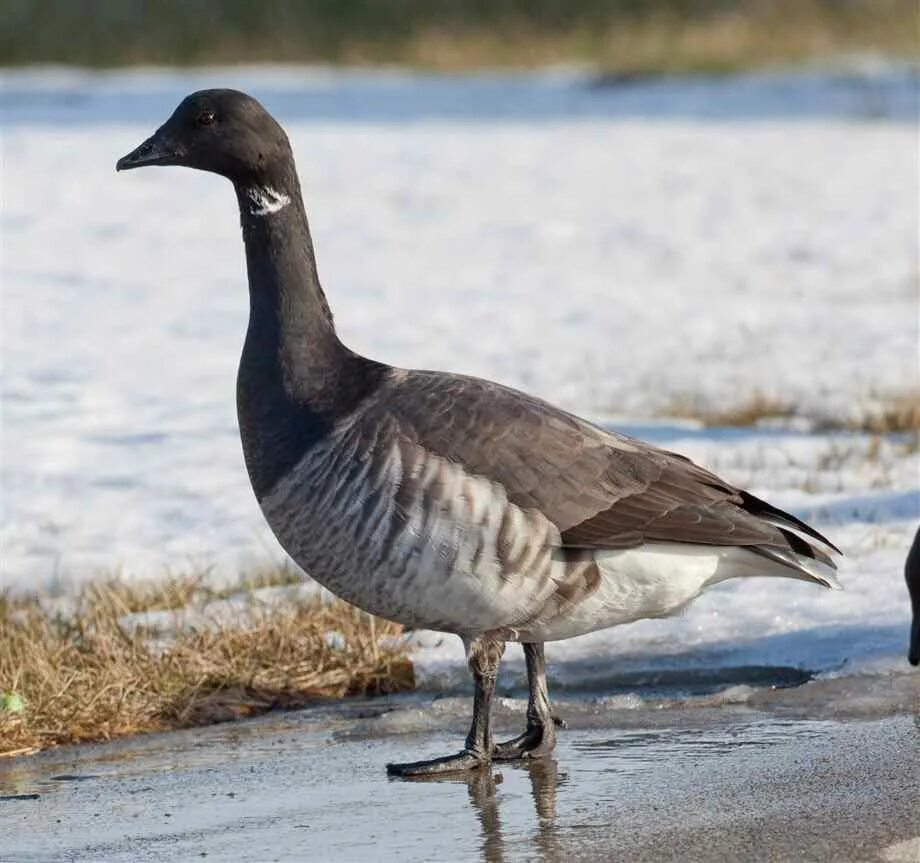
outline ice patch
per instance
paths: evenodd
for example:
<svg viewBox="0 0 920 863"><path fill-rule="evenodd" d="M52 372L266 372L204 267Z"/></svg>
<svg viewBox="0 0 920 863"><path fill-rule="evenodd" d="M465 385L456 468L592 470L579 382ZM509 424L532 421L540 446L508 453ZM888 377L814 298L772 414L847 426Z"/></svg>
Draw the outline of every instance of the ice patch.
<svg viewBox="0 0 920 863"><path fill-rule="evenodd" d="M594 702L597 708L603 710L633 710L641 708L644 704L643 700L638 694L632 693L618 695L599 698Z"/></svg>
<svg viewBox="0 0 920 863"><path fill-rule="evenodd" d="M740 684L740 685L731 686L707 698L698 700L700 704L711 705L715 706L719 705L740 704L746 703L759 691L752 686Z"/></svg>
<svg viewBox="0 0 920 863"><path fill-rule="evenodd" d="M383 736L393 734L405 734L429 731L443 726L442 720L429 710L418 707L398 708L379 715L359 720L348 727L335 732L334 736L343 738Z"/></svg>

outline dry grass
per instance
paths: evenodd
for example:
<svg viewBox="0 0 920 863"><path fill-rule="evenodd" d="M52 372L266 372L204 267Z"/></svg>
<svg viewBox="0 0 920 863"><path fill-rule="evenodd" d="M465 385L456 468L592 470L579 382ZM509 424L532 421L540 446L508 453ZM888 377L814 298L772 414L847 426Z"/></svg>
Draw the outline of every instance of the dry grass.
<svg viewBox="0 0 920 863"><path fill-rule="evenodd" d="M688 397L678 397L662 412L666 416L679 419L690 419L698 421L708 427L718 427L723 426L742 427L753 426L765 420L791 418L796 414L792 405L760 391L755 391L744 401L726 408L715 408L706 406L699 401Z"/></svg>
<svg viewBox="0 0 920 863"><path fill-rule="evenodd" d="M910 391L893 394L877 395L867 399L866 406L859 413L834 419L825 417L814 422L815 431L851 431L882 435L900 434L909 436L915 448L920 434L920 392ZM772 420L793 418L802 415L793 404L756 390L747 399L727 408L709 407L700 400L685 396L675 398L661 414L667 417L696 420L708 427L728 426L745 427Z"/></svg>
<svg viewBox="0 0 920 863"><path fill-rule="evenodd" d="M294 599L280 606L254 604L238 621L179 627L166 644L153 642L143 628L126 625L122 618L129 611L177 608L189 602L199 604L199 619L207 621L207 608L215 598L199 579L170 579L160 583L135 586L109 581L82 588L68 611L52 610L41 597L0 594L0 696L15 693L24 704L0 704L0 756L35 751L57 745L110 739L119 736L221 722L281 707L300 706L319 698L386 693L413 689L413 669L398 639L400 627L372 617L342 602Z"/></svg>
<svg viewBox="0 0 920 863"><path fill-rule="evenodd" d="M154 581L139 581L126 579L118 574L104 576L83 588L85 600L90 601L97 607L104 607L118 615L149 611L181 609L193 604L209 603L240 593L271 587L291 586L302 582L302 578L292 567L281 565L255 569L232 583L221 586L215 584L208 569L194 574L168 575Z"/></svg>
<svg viewBox="0 0 920 863"><path fill-rule="evenodd" d="M907 392L875 398L876 407L865 411L864 415L853 421L845 421L838 427L877 434L907 434L917 438L920 433L920 392Z"/></svg>

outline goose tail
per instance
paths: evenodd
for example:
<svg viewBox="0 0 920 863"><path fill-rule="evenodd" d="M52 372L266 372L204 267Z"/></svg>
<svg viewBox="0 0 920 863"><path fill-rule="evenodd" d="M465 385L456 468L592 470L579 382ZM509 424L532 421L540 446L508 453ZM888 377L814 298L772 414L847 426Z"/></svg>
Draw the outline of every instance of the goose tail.
<svg viewBox="0 0 920 863"><path fill-rule="evenodd" d="M837 577L836 568L833 562L799 554L793 551L771 546L755 546L748 549L759 558L758 563L763 570L763 574L794 578L818 584L832 590L842 590L843 588ZM769 567L764 566L769 561Z"/></svg>

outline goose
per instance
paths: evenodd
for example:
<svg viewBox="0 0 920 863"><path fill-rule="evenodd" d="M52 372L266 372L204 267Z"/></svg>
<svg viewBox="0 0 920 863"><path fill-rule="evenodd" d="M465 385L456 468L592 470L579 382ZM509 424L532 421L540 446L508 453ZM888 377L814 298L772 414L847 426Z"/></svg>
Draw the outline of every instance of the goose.
<svg viewBox="0 0 920 863"><path fill-rule="evenodd" d="M442 757L386 766L392 776L420 777L481 768L492 761L544 757L556 746L555 726L546 683L544 643L642 619L673 615L710 586L732 578L781 575L837 589L834 545L808 524L722 479L685 457L597 426L542 400L488 380L443 372L396 368L359 355L340 341L320 280L291 147L281 126L256 99L239 91L213 88L188 95L155 133L115 164L118 171L158 165L177 165L215 173L233 182L239 209L249 285L249 320L237 378L238 421L247 472L263 515L283 548L302 569L336 595L366 611L411 627L454 633L462 639L474 686L472 723L462 751ZM523 644L529 691L525 729L510 741L494 742L489 718L497 672L507 641Z"/></svg>
<svg viewBox="0 0 920 863"><path fill-rule="evenodd" d="M909 638L908 661L915 666L920 665L920 528L918 528L905 563L905 576L912 609L912 621Z"/></svg>

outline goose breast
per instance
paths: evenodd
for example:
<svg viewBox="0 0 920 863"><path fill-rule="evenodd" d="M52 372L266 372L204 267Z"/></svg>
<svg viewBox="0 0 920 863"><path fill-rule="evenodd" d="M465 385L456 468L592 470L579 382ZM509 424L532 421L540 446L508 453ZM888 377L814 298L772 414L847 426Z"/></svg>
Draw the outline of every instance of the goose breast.
<svg viewBox="0 0 920 863"><path fill-rule="evenodd" d="M461 633L513 628L534 617L557 589L560 578L559 537L557 528L537 510L522 508L509 501L502 485L471 473L461 465L429 451L401 433L397 423L361 422L344 422L326 441L315 447L259 502L265 517L285 550L314 578L337 595L370 612L409 625Z"/></svg>

